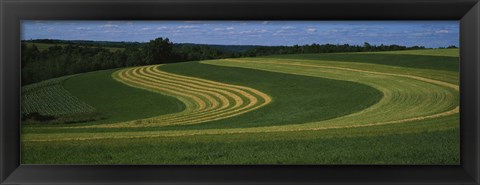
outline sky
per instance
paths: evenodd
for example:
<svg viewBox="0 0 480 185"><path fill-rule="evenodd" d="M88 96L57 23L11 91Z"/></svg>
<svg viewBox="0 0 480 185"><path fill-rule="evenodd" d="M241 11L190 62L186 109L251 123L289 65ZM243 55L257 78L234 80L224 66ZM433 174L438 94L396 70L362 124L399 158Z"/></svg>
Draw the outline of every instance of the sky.
<svg viewBox="0 0 480 185"><path fill-rule="evenodd" d="M111 41L126 41L147 42L158 37L168 38L175 43L217 44L226 45L265 45L269 46L278 45L302 45L315 43L320 44L346 44L361 45L365 42L376 45L384 44L388 45L393 44L408 46L416 45L434 48L452 45L459 46L459 21L454 21L39 21L22 21L21 28L21 40L41 39L82 40Z"/></svg>

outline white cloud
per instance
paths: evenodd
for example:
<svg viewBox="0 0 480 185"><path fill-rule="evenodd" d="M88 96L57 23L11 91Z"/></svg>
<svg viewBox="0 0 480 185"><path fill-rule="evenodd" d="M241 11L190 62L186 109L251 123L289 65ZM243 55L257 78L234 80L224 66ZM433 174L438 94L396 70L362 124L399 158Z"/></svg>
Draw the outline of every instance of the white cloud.
<svg viewBox="0 0 480 185"><path fill-rule="evenodd" d="M179 29L187 29L199 27L197 26L187 25L184 25L176 27Z"/></svg>
<svg viewBox="0 0 480 185"><path fill-rule="evenodd" d="M300 33L295 31L295 30L292 29L294 28L288 28L286 29L282 29L278 30L274 33L272 34L275 36L292 36L299 35Z"/></svg>
<svg viewBox="0 0 480 185"><path fill-rule="evenodd" d="M118 30L105 30L104 33L123 33L126 31Z"/></svg>
<svg viewBox="0 0 480 185"><path fill-rule="evenodd" d="M118 28L119 26L114 24L108 23L104 25L101 27L112 28Z"/></svg>
<svg viewBox="0 0 480 185"><path fill-rule="evenodd" d="M156 30L164 30L168 28L165 26L159 26L161 27L157 27Z"/></svg>
<svg viewBox="0 0 480 185"><path fill-rule="evenodd" d="M264 33L269 32L267 30L263 29L256 31L259 33Z"/></svg>
<svg viewBox="0 0 480 185"><path fill-rule="evenodd" d="M260 33L264 33L269 32L265 29L252 29L254 30L249 30L238 32L241 34L253 34Z"/></svg>
<svg viewBox="0 0 480 185"><path fill-rule="evenodd" d="M152 29L153 28L143 27L145 28L141 28L141 31L147 31Z"/></svg>
<svg viewBox="0 0 480 185"><path fill-rule="evenodd" d="M425 32L420 32L416 33L412 33L411 35L416 36L424 36L431 35L431 33Z"/></svg>
<svg viewBox="0 0 480 185"><path fill-rule="evenodd" d="M307 32L312 33L316 32L318 30L315 28L309 28L308 27Z"/></svg>
<svg viewBox="0 0 480 185"><path fill-rule="evenodd" d="M288 26L285 26L281 27L281 29L286 30L290 29L294 29L296 27Z"/></svg>
<svg viewBox="0 0 480 185"><path fill-rule="evenodd" d="M218 28L214 28L213 31L231 31L235 29L234 27L219 28L217 27Z"/></svg>
<svg viewBox="0 0 480 185"><path fill-rule="evenodd" d="M435 31L435 33L450 33L450 31L448 30L439 30Z"/></svg>
<svg viewBox="0 0 480 185"><path fill-rule="evenodd" d="M263 21L262 24L264 25L269 24L269 21Z"/></svg>
<svg viewBox="0 0 480 185"><path fill-rule="evenodd" d="M78 27L75 29L83 31L91 30L93 28L87 27Z"/></svg>

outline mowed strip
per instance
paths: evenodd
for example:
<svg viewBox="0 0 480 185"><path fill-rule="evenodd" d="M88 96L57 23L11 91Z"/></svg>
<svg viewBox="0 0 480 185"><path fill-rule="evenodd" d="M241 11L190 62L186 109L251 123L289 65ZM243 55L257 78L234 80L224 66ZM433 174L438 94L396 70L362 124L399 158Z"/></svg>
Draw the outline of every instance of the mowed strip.
<svg viewBox="0 0 480 185"><path fill-rule="evenodd" d="M84 127L107 128L130 127L148 127L174 125L196 124L216 120L232 117L252 111L262 107L268 104L272 101L271 97L264 93L252 88L222 83L196 78L173 74L162 71L157 68L161 65L153 65L149 66L135 67L120 70L114 73L113 77L121 82L134 87L156 92L175 97L181 101L186 105L186 109L182 112L144 119L126 122L100 125L82 126Z"/></svg>
<svg viewBox="0 0 480 185"><path fill-rule="evenodd" d="M260 59L224 60L216 60L201 62L208 64L256 69L275 72L350 81L369 85L381 91L385 95L378 103L364 110L348 115L328 120L298 124L244 128L189 130L155 131L127 132L92 133L46 134L29 134L24 137L25 141L81 140L102 139L129 138L175 137L199 135L279 132L306 131L373 127L384 125L396 125L406 123L412 123L423 124L423 120L439 119L458 116L458 85L439 80L431 79L413 75L406 75L408 68L401 68L395 71L372 70L372 65L359 64L355 67L339 67L332 65L326 66L322 65L322 60L315 64L310 61L296 60L288 61L280 59ZM381 127L387 129L390 127Z"/></svg>
<svg viewBox="0 0 480 185"><path fill-rule="evenodd" d="M376 125L396 123L419 120L428 119L455 114L459 113L458 100L459 85L437 80L411 75L401 74L402 69L398 71L400 73L389 73L378 71L368 71L369 65L365 65L365 69L361 69L322 65L322 61L318 61L315 65L312 61L292 60L286 60L244 59L226 59L224 60L208 61L207 64L221 65L256 69L293 74L328 78L340 80L353 81L371 86L383 92L384 96L380 102L369 108L353 114L317 123L308 123L293 129L298 126L291 126L292 130L303 130L307 127L313 130L328 128L332 128L347 127L359 125Z"/></svg>

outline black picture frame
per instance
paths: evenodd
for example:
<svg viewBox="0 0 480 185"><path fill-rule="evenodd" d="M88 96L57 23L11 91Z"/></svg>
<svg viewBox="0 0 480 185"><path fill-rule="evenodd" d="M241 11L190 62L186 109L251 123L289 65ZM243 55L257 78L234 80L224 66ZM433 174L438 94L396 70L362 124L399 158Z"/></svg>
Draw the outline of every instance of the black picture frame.
<svg viewBox="0 0 480 185"><path fill-rule="evenodd" d="M476 0L296 0L162 0L158 1L144 0L120 0L114 1L98 0L0 0L0 103L0 184L161 184L459 184L480 184L479 114L480 62L480 2ZM460 79L461 165L455 166L357 165L327 165L290 165L286 166L274 165L205 165L201 166L189 165L40 165L20 165L20 20L460 20Z"/></svg>

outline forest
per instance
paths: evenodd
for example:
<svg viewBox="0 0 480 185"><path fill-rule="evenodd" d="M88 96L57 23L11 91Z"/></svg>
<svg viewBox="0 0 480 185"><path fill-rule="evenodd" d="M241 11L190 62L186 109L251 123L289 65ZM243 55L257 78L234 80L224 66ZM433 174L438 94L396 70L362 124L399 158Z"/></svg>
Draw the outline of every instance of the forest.
<svg viewBox="0 0 480 185"><path fill-rule="evenodd" d="M286 46L232 46L193 44L175 44L167 38L160 37L145 43L133 42L84 41L69 41L44 39L40 40L23 40L21 44L21 49L22 85L25 85L57 77L93 71L124 67L192 61L212 59L248 57L283 54L322 53L345 52L382 51L424 49L424 46L414 46L410 47L395 45L372 45L366 42L362 45L353 45L345 44L341 45L327 44L318 44ZM47 45L43 49L37 46L40 44Z"/></svg>

